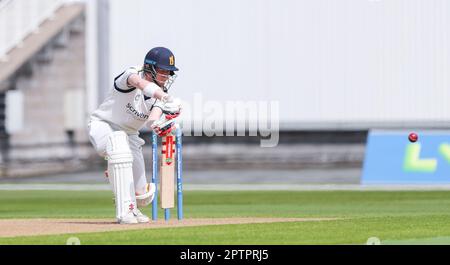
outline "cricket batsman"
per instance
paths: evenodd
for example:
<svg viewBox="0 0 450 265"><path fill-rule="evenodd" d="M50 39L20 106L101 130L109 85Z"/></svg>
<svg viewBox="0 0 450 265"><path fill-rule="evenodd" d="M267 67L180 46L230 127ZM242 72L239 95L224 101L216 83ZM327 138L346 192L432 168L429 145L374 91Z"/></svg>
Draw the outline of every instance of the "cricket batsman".
<svg viewBox="0 0 450 265"><path fill-rule="evenodd" d="M144 161L142 151L142 146L145 142L139 135L139 130L145 126L152 129L160 136L168 135L175 127L174 119L180 114L181 108L180 101L167 94L176 77L175 72L179 70L175 65L175 57L169 49L162 47L157 47L152 49L146 54L143 65L139 67L130 67L114 78L114 84L105 100L92 114L88 123L89 139L98 154L106 159L108 164L106 174L115 196L116 217L119 224L132 224L149 222L149 218L138 209L150 204L154 197L156 188L154 183L147 183Z"/></svg>

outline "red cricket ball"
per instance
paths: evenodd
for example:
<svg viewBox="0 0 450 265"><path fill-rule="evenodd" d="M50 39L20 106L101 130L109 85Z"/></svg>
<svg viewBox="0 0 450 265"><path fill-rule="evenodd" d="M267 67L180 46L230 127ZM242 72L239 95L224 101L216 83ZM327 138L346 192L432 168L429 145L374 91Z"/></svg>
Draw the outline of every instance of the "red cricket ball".
<svg viewBox="0 0 450 265"><path fill-rule="evenodd" d="M410 142L414 142L413 143L417 141L418 139L418 135L415 133L410 133L408 138Z"/></svg>

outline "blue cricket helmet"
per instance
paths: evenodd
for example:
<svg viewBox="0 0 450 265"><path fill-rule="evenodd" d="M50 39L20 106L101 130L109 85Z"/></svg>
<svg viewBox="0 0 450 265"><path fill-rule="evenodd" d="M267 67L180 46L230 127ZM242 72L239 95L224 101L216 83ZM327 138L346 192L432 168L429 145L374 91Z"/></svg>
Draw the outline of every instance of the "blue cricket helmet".
<svg viewBox="0 0 450 265"><path fill-rule="evenodd" d="M175 58L172 52L168 49L164 47L155 47L148 52L145 57L144 64L144 71L151 72L154 70L154 67L170 71L176 71L180 70L175 66Z"/></svg>

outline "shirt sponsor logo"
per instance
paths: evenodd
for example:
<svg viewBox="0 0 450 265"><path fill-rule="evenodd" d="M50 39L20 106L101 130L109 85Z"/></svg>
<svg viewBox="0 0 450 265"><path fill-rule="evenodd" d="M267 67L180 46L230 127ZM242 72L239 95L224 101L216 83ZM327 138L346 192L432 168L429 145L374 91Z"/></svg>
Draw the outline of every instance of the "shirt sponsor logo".
<svg viewBox="0 0 450 265"><path fill-rule="evenodd" d="M149 116L147 114L139 112L130 104L132 103L128 103L126 106L127 112L128 113L132 114L137 120L145 121L147 120Z"/></svg>

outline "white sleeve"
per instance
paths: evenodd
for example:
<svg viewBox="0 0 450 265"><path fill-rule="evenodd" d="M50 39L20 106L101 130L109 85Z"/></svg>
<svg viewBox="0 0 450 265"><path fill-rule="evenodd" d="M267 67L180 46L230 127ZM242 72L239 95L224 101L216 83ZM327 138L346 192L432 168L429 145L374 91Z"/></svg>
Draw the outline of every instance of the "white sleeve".
<svg viewBox="0 0 450 265"><path fill-rule="evenodd" d="M114 79L114 86L116 89L117 90L121 92L129 92L135 89L134 87L128 86L128 77L132 74L138 74L138 70L136 68L132 67L129 68Z"/></svg>

